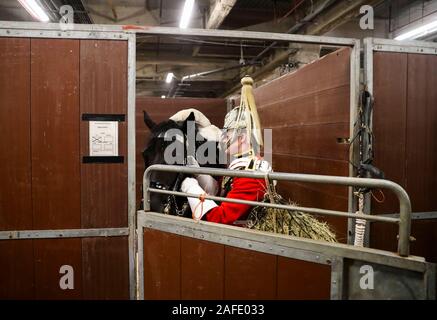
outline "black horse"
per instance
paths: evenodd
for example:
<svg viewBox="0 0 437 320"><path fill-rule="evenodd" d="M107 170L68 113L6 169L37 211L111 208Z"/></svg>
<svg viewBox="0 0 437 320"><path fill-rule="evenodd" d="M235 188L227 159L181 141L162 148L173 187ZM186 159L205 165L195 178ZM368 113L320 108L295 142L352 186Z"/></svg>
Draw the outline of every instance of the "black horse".
<svg viewBox="0 0 437 320"><path fill-rule="evenodd" d="M215 160L204 163L200 163L201 166L224 168L220 164L219 143L217 141L200 138L197 125L192 125L195 129L194 136L198 138L194 141L190 141L188 132L189 125L195 123L195 117L194 112L190 114L184 122L177 122L169 120L156 124L144 110L144 123L151 131L151 135L143 154L144 164L146 168L154 164L167 164L186 165L189 146L194 146L193 150L195 159L200 147L205 152L206 150L205 158ZM169 195L150 193L150 207L152 211L181 216L191 217L191 211L185 197L181 197ZM179 173L175 173L152 171L150 178L150 187L155 188L168 190L179 191L182 183L186 175ZM168 163L166 156L177 160L176 163ZM210 158L208 152L213 149L215 153ZM183 150L183 156L177 154L179 150ZM171 144L171 153L166 153L169 148ZM171 140L168 135L171 131Z"/></svg>

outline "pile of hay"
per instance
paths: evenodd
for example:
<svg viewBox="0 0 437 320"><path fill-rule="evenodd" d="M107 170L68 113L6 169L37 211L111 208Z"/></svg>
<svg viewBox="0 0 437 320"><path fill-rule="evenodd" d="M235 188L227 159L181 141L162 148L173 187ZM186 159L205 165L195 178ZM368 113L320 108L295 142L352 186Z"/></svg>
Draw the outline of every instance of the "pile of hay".
<svg viewBox="0 0 437 320"><path fill-rule="evenodd" d="M260 205L252 209L249 215L247 227L257 230L277 233L323 241L332 242L337 242L335 234L327 223L322 222L318 220L311 215L300 211L261 207ZM267 192L265 197L264 202L289 205L296 206L296 204L285 200L276 192Z"/></svg>

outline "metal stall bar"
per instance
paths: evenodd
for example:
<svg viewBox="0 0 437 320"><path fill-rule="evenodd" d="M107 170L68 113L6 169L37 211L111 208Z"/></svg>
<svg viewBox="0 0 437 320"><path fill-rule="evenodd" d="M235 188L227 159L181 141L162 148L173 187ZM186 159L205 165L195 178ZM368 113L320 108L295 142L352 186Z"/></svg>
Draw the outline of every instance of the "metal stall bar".
<svg viewBox="0 0 437 320"><path fill-rule="evenodd" d="M30 239L42 239L65 238L73 238L96 237L106 237L125 236L129 235L129 228L108 228L104 229L100 228L96 228L94 229L66 229L52 230L54 229L46 230L31 230L9 231L0 231L0 240Z"/></svg>
<svg viewBox="0 0 437 320"><path fill-rule="evenodd" d="M12 33L23 31L38 30L54 37L60 37L61 35L68 36L76 32L99 33L99 32L120 33L128 32L132 33L165 36L193 36L200 37L221 38L238 39L293 42L345 46L355 47L357 39L348 38L317 36L264 32L220 30L210 29L183 29L171 27L135 26L131 26L121 25L117 26L113 25L74 25L74 30L60 30L59 24L55 23L48 23L20 22L0 21L0 29L8 29L13 37Z"/></svg>
<svg viewBox="0 0 437 320"><path fill-rule="evenodd" d="M360 88L360 41L356 40L351 52L350 63L350 71L351 75L350 82L350 125L350 140L356 135L356 122L358 111ZM359 155L357 151L356 142L351 142L349 148L349 177L356 177L357 173L353 163L357 163ZM355 230L355 219L349 217L347 227L347 244L354 244ZM357 202L355 197L353 188L350 186L348 189L348 211L351 213L355 213L357 206Z"/></svg>
<svg viewBox="0 0 437 320"><path fill-rule="evenodd" d="M437 43L424 41L400 41L388 39L370 38L366 38L367 44L371 44L372 51L396 52L401 53L409 53L424 54L437 55Z"/></svg>
<svg viewBox="0 0 437 320"><path fill-rule="evenodd" d="M135 299L136 293L136 261L135 263L136 255L135 238L136 222L135 220L136 214L136 126L135 122L136 100L136 34L128 34L128 109L127 113L128 123L128 144L127 148L128 158L128 221L129 235L128 239L129 251L129 261L130 299Z"/></svg>
<svg viewBox="0 0 437 320"><path fill-rule="evenodd" d="M135 217L136 208L135 189L135 105L136 93L135 89L136 69L136 37L134 33L125 30L120 26L98 25L73 25L72 29L62 30L60 24L56 23L43 23L0 21L0 37L50 38L90 39L99 40L116 40L128 42L128 70L127 74L128 80L128 109L127 113L128 125L128 228L105 228L83 229L53 230L26 230L0 231L0 240L37 239L62 238L108 237L128 236L129 249L129 276L130 298L134 299L136 294L135 247L135 230L136 226Z"/></svg>
<svg viewBox="0 0 437 320"><path fill-rule="evenodd" d="M420 297L431 298L436 294L432 289L432 280L435 272L434 265L425 262L424 258L411 256L403 257L397 254L375 249L354 247L346 244L330 243L271 233L202 221L196 222L190 219L150 212L149 196L151 192L170 194L192 197L198 197L198 195L148 188L151 171L177 172L189 174L209 174L219 176L245 177L320 183L330 183L348 186L382 187L390 189L398 195L403 214L407 219L387 218L365 215L364 219L371 220L377 219L380 221L400 224L400 229L406 229L407 239L399 240L400 253L408 248L409 234L409 221L411 210L408 195L400 186L390 181L360 178L338 177L280 173L269 173L225 170L221 169L196 168L162 165L155 165L147 168L143 179L144 187L145 211L138 211L138 226L137 230L138 240L138 295L139 299L144 299L144 228L148 228L222 244L322 264L331 265L331 299L339 299L346 297L353 297L356 293L349 283L344 283L344 276L353 273L356 267L369 264L389 267L416 272L424 278L417 283L422 283ZM350 213L291 206L286 206L218 197L206 196L207 199L254 205L268 206L321 214L330 214L350 217ZM405 281L418 281L410 279L410 274ZM391 274L397 276L396 271Z"/></svg>
<svg viewBox="0 0 437 320"><path fill-rule="evenodd" d="M437 219L437 211L430 211L428 212L412 212L411 217L412 220L428 220ZM390 217L394 217L397 218L399 217L399 213L394 213L392 214L382 214L378 216Z"/></svg>
<svg viewBox="0 0 437 320"><path fill-rule="evenodd" d="M190 197L197 197L199 196L180 192L152 189L149 187L150 183L150 175L152 171L176 172L186 174L205 174L219 176L242 177L247 177L259 179L280 180L287 181L332 184L347 186L374 188L383 188L391 190L397 196L400 203L400 218L389 222L399 222L399 228L398 253L401 256L409 256L410 231L411 225L411 204L408 195L404 189L396 183L386 180L362 178L328 176L285 173L277 173L273 172L269 173L246 171L237 171L222 169L200 168L193 168L182 166L158 165L154 165L147 168L143 176L144 205L145 211L150 211L150 192L157 192ZM336 212L313 208L304 208L307 212L320 214L341 215L347 217L357 217L356 214ZM266 203L258 202L254 202L236 199L232 199L233 203L267 206ZM204 198L220 201L231 202L231 199L220 197L207 196ZM300 207L285 206L270 204L271 207L285 208L287 207L293 211ZM361 216L361 218L368 220L373 220L378 217L367 215Z"/></svg>

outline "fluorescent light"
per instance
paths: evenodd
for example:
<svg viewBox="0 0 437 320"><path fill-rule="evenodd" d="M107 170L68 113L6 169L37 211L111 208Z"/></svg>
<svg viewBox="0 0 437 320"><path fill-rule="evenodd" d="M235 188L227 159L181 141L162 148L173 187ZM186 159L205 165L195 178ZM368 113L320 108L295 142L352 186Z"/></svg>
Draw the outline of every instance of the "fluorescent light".
<svg viewBox="0 0 437 320"><path fill-rule="evenodd" d="M48 22L51 20L50 19L43 9L36 1L37 0L18 0L20 3L26 10L30 15L42 22Z"/></svg>
<svg viewBox="0 0 437 320"><path fill-rule="evenodd" d="M179 27L184 29L187 28L191 17L194 5L194 0L186 0L184 5L182 14L180 22Z"/></svg>
<svg viewBox="0 0 437 320"><path fill-rule="evenodd" d="M161 98L164 99L167 97L164 95L162 95Z"/></svg>
<svg viewBox="0 0 437 320"><path fill-rule="evenodd" d="M432 22L431 22L422 26L402 34L396 37L395 40L399 40L416 39L424 36L435 31L437 31L437 20Z"/></svg>
<svg viewBox="0 0 437 320"><path fill-rule="evenodd" d="M174 75L171 71L170 73L167 74L166 78L165 82L166 80L166 83L171 83L173 79Z"/></svg>

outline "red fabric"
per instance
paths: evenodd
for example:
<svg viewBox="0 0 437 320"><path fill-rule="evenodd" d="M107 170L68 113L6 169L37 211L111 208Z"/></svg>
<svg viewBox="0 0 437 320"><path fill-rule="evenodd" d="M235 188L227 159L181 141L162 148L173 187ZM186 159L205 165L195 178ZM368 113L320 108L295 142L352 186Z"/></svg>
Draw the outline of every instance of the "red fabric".
<svg viewBox="0 0 437 320"><path fill-rule="evenodd" d="M229 198L253 201L261 201L264 197L266 186L264 179L242 178L234 178L232 183L231 190L226 197ZM204 217L205 220L218 223L227 224L232 224L237 220L245 219L249 213L252 207L248 205L225 202L222 202L221 205L210 210Z"/></svg>

